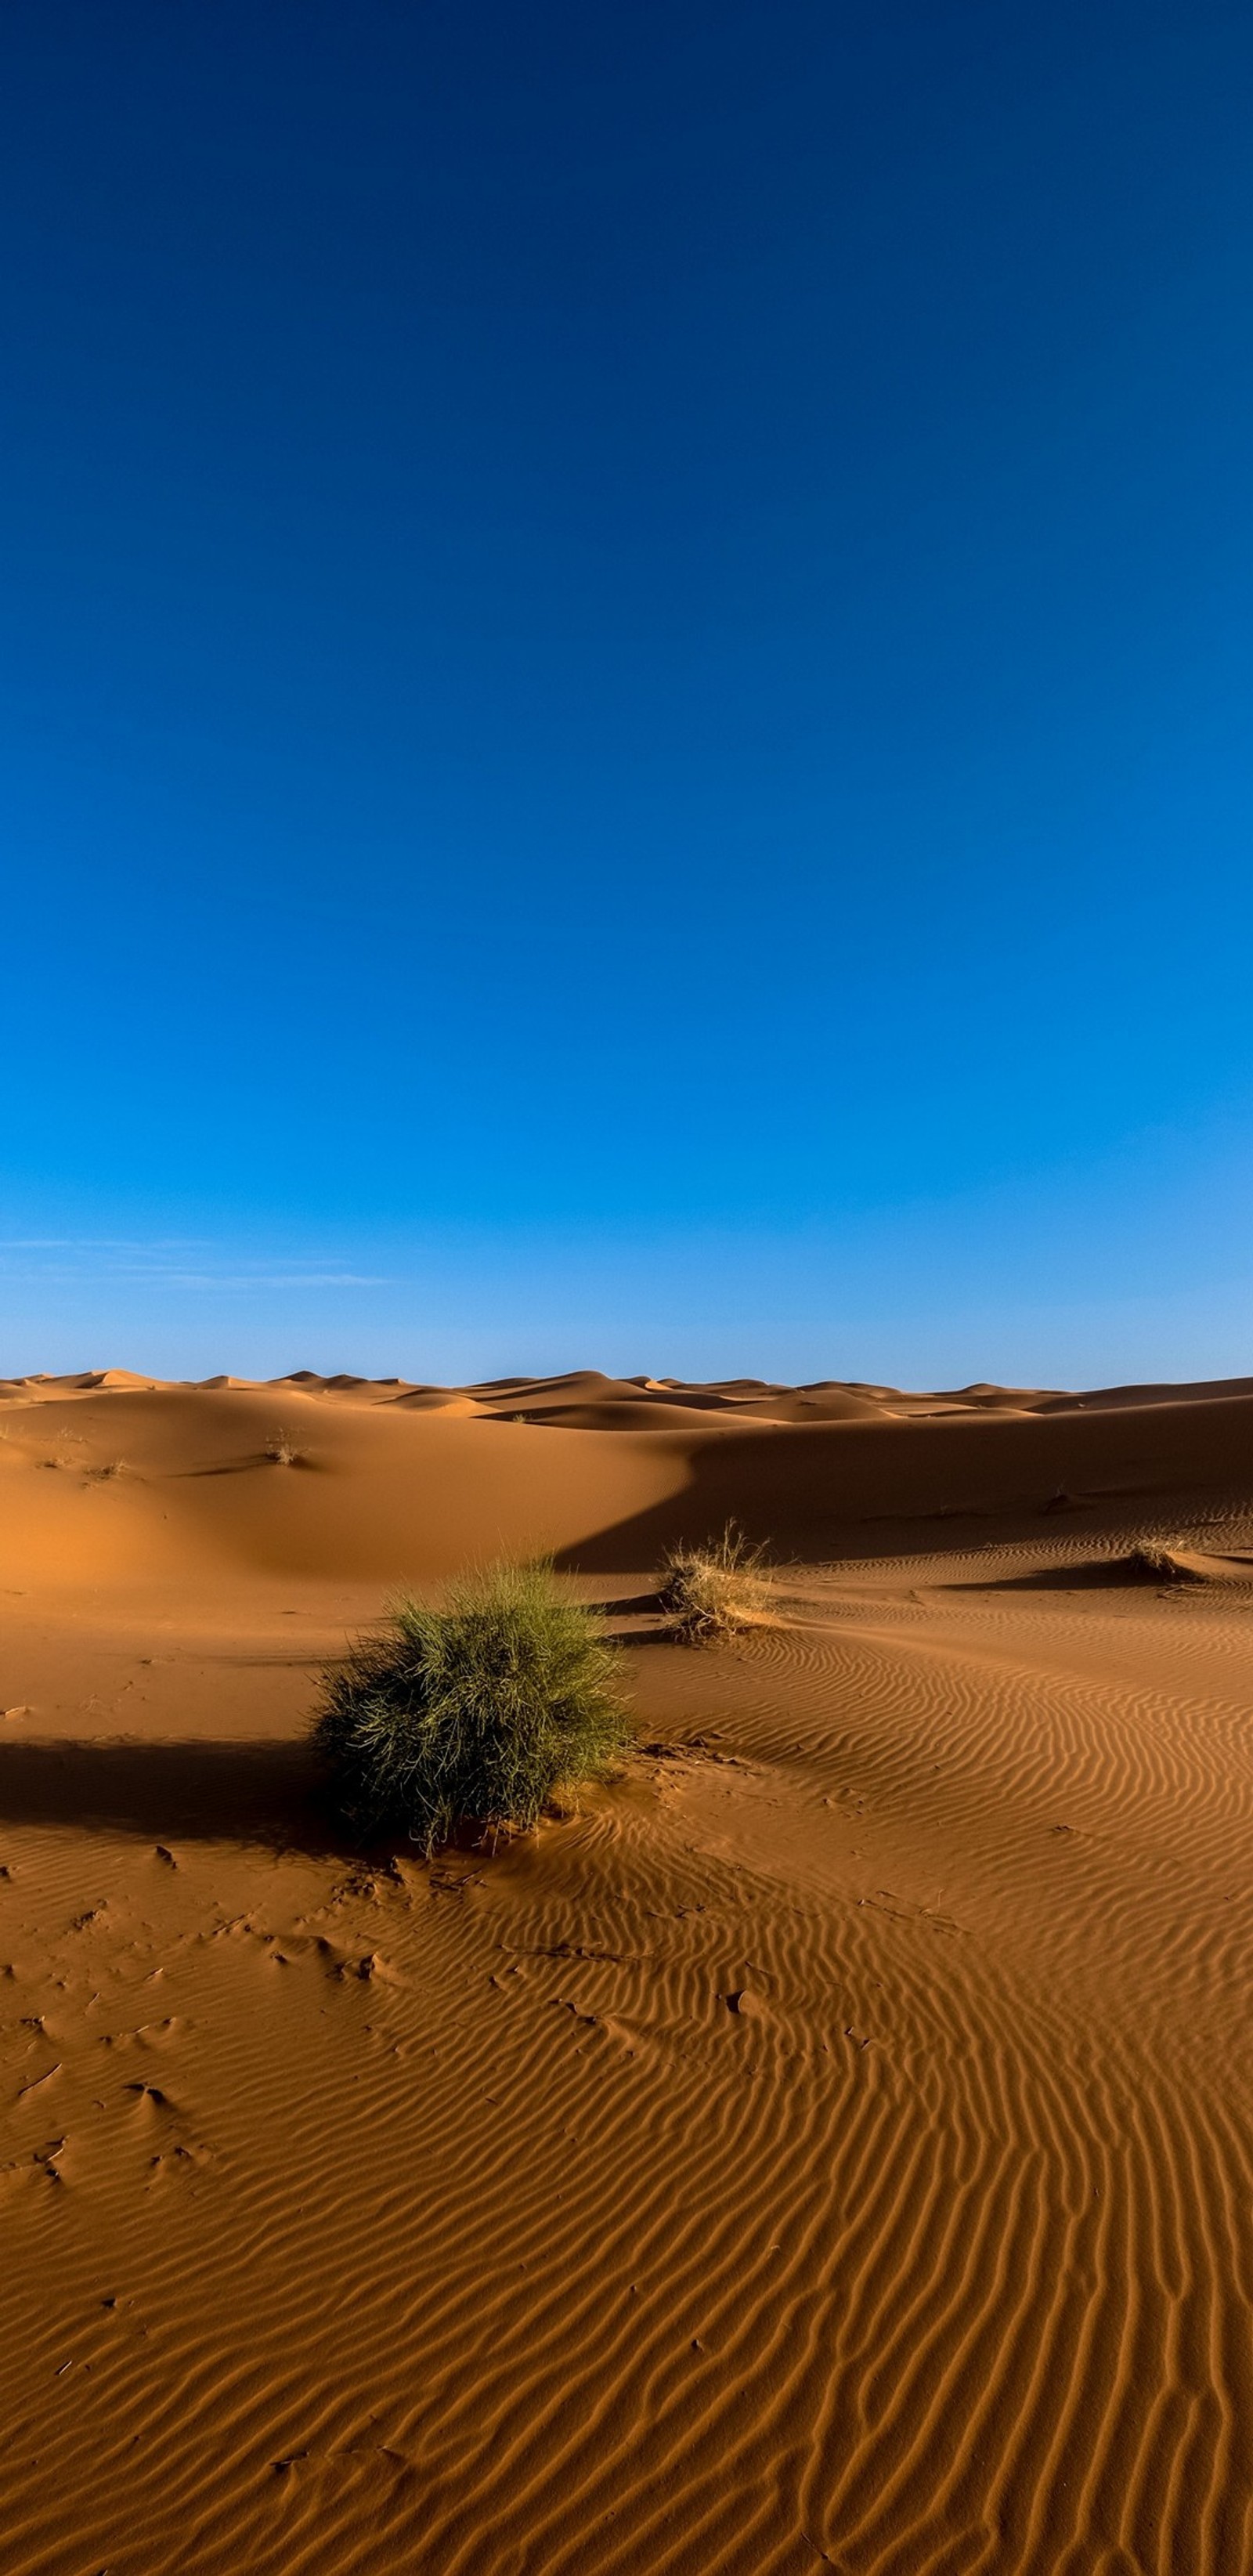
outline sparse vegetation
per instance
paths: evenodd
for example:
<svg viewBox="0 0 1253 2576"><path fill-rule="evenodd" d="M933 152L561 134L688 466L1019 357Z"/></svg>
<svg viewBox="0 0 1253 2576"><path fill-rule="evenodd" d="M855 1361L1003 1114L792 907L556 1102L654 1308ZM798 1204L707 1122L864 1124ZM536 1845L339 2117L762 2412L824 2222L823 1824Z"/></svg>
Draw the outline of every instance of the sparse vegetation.
<svg viewBox="0 0 1253 2576"><path fill-rule="evenodd" d="M1181 1552L1182 1542L1143 1542L1133 1549L1126 1559L1126 1569L1132 1576L1161 1583L1183 1586L1204 1583L1205 1567L1192 1565Z"/></svg>
<svg viewBox="0 0 1253 2576"><path fill-rule="evenodd" d="M557 1593L549 1566L502 1563L468 1577L450 1589L444 1608L432 1609L406 1597L396 1605L387 1635L358 1643L343 1665L326 1673L314 1740L330 1768L340 1812L361 1835L403 1828L428 1856L463 1820L490 1831L532 1828L559 1790L600 1773L626 1741L615 1650L602 1636L594 1613Z"/></svg>
<svg viewBox="0 0 1253 2576"><path fill-rule="evenodd" d="M670 1616L674 1635L681 1642L692 1644L710 1643L759 1623L767 1616L768 1591L764 1548L751 1546L733 1522L728 1522L720 1538L699 1548L681 1546L670 1550L664 1559L659 1594L661 1608Z"/></svg>
<svg viewBox="0 0 1253 2576"><path fill-rule="evenodd" d="M281 1428L267 1440L264 1453L267 1460L279 1466L291 1467L299 1463L300 1454L287 1431Z"/></svg>

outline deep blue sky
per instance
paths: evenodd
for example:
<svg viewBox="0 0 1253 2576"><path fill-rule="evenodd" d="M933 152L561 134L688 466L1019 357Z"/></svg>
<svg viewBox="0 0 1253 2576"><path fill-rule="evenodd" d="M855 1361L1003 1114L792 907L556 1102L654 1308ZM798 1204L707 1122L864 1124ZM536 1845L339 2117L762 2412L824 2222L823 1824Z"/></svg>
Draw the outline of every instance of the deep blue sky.
<svg viewBox="0 0 1253 2576"><path fill-rule="evenodd" d="M1253 524L1253 17L1240 5L760 0L454 0L9 0L0 18L0 651L5 958L1 1366L354 1367L437 1375L567 1365L915 1377L1196 1374L1253 1368L1253 1044L1250 1033Z"/></svg>

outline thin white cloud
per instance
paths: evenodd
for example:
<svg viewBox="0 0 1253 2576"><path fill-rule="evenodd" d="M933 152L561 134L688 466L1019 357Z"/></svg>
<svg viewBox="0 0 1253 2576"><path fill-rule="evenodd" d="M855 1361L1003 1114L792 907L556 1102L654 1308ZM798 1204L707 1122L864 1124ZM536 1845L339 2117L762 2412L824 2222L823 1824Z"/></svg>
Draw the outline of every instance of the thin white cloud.
<svg viewBox="0 0 1253 2576"><path fill-rule="evenodd" d="M12 1282L85 1282L93 1279L144 1284L173 1290L226 1292L361 1289L379 1288L395 1284L388 1275L360 1273L311 1259L294 1263L272 1256L251 1266L234 1247L224 1247L216 1263L209 1238L161 1238L149 1240L82 1237L0 1237L0 1275Z"/></svg>
<svg viewBox="0 0 1253 2576"><path fill-rule="evenodd" d="M117 1273L121 1276L159 1277L163 1286L197 1290L309 1289L385 1287L394 1284L389 1277L337 1272L317 1273L289 1272L269 1274L256 1272L238 1274L171 1272Z"/></svg>

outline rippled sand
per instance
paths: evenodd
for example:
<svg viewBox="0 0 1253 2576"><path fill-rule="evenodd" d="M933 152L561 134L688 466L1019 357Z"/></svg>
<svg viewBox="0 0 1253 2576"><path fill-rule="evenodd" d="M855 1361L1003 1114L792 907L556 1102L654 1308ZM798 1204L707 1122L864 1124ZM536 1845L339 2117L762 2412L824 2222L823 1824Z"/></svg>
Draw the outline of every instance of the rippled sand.
<svg viewBox="0 0 1253 2576"><path fill-rule="evenodd" d="M180 1389L115 1375L10 1385L0 1402L0 2076L5 2104L0 2340L4 2565L18 2576L391 2576L765 2576L835 2567L848 2576L1243 2576L1253 2561L1253 2111L1248 2044L1253 1756L1253 1398L1247 1388L906 1396L884 1389L685 1388L591 1377L458 1391L322 1380ZM327 1831L302 1736L316 1670L406 1577L422 1584L499 1547L546 1546L627 1635L637 1752L572 1818L497 1853L351 1854ZM710 1653L668 1644L650 1599L661 1547L719 1529L728 1512L777 1547L776 1624Z"/></svg>

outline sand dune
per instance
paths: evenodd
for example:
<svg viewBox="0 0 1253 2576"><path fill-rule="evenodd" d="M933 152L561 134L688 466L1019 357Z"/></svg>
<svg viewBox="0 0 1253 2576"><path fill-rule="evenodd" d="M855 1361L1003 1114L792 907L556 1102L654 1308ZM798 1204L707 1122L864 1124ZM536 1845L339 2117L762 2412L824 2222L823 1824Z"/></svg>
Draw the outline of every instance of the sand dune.
<svg viewBox="0 0 1253 2576"><path fill-rule="evenodd" d="M1253 2563L1253 2099L1247 2041L1253 1794L1253 1385L1064 1393L558 1378L451 1390L337 1376L183 1387L109 1370L0 1387L0 2060L6 2092L0 2404L7 2433L3 2565L20 2576L338 2576L411 2567L426 2576L802 2576L1241 2576ZM316 1669L402 1580L431 1586L467 1559L542 1545L628 1634L637 1753L572 1819L498 1854L353 1854L328 1829L302 1735ZM711 1533L732 1513L779 1557L775 1624L708 1654L674 1648L647 1607L662 1546Z"/></svg>
<svg viewBox="0 0 1253 2576"><path fill-rule="evenodd" d="M448 1572L477 1554L544 1547L599 1571L650 1563L676 1537L703 1538L734 1514L750 1533L804 1559L879 1553L887 1546L945 1543L982 1523L990 1536L1031 1536L1045 1513L1077 1514L1096 1532L1172 1507L1240 1497L1253 1437L1253 1388L1244 1380L1185 1401L1178 1390L1130 1389L1128 1402L978 1387L940 1397L846 1388L677 1387L581 1374L457 1390L301 1374L261 1386L214 1378L199 1387L165 1386L111 1370L69 1378L0 1382L0 1514L10 1567L57 1577L205 1578L211 1567L392 1582Z"/></svg>

